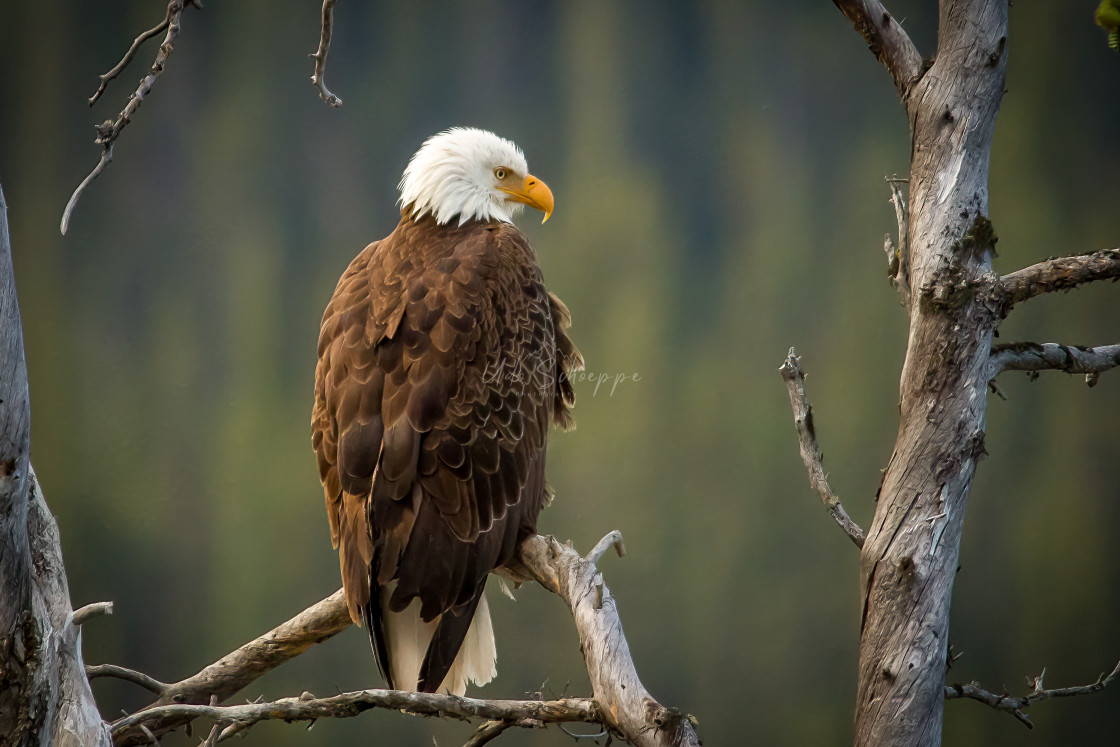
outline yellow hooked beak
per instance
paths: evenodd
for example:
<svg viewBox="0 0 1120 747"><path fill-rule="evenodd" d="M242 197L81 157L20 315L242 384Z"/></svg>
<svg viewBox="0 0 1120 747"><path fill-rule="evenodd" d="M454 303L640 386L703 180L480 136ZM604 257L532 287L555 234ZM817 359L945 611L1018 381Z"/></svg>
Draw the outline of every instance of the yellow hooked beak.
<svg viewBox="0 0 1120 747"><path fill-rule="evenodd" d="M514 188L497 187L509 195L508 200L525 204L544 213L542 224L547 221L553 212L554 204L554 199L551 191L545 183L529 173L525 178L524 182L521 186Z"/></svg>

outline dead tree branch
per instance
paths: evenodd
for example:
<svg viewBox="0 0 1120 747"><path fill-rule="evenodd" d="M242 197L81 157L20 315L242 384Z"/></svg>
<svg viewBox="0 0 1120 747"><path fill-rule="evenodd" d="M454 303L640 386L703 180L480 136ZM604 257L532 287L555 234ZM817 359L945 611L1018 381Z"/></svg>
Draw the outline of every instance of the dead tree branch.
<svg viewBox="0 0 1120 747"><path fill-rule="evenodd" d="M1114 681L1120 674L1120 661L1108 675L1102 673L1095 682L1089 685L1050 689L1044 689L1045 668L1033 681L1033 690L1023 697L1012 697L1006 694L996 694L986 690L977 683L947 685L945 689L945 699L966 698L976 700L995 709L1010 713L1028 728L1034 728L1030 718L1022 711L1038 702L1052 698L1077 696L1100 692Z"/></svg>
<svg viewBox="0 0 1120 747"><path fill-rule="evenodd" d="M865 538L864 531L851 519L830 485L823 467L823 455L816 439L811 406L807 399L804 387L805 375L799 367L800 358L796 356L795 349L791 347L786 360L778 369L788 388L795 424L799 438L801 456L809 475L810 484L820 497L825 507L836 522L857 547L863 548Z"/></svg>
<svg viewBox="0 0 1120 747"><path fill-rule="evenodd" d="M85 666L86 678L90 680L103 677L109 677L119 679L133 683L157 695L161 695L168 689L169 685L159 681L143 673L123 667L109 664Z"/></svg>
<svg viewBox="0 0 1120 747"><path fill-rule="evenodd" d="M92 107L107 88L109 82L116 78L131 62L139 48L149 39L161 33L167 29L170 21L170 6L162 21L154 27L143 32L135 38L131 45L117 65L105 73L99 76L99 87L89 99L89 105Z"/></svg>
<svg viewBox="0 0 1120 747"><path fill-rule="evenodd" d="M513 723L531 720L543 723L585 722L600 723L602 718L594 701L586 698L573 698L551 701L517 700L485 700L449 695L388 690L363 690L324 698L294 697L268 702L224 706L191 704L173 704L154 707L131 714L115 722L112 727L115 738L132 728L156 719L192 720L200 717L210 719L227 728L235 725L238 732L263 720L311 721L323 718L350 718L374 708L403 710L413 714L456 718L467 720L480 718Z"/></svg>
<svg viewBox="0 0 1120 747"><path fill-rule="evenodd" d="M506 721L491 720L482 724L468 740L463 747L480 747L491 742L507 730L515 726L524 726L528 728L544 725L537 722L523 722L517 723Z"/></svg>
<svg viewBox="0 0 1120 747"><path fill-rule="evenodd" d="M885 237L884 244L887 255L889 281L898 292L903 306L909 308L911 297L910 281L909 211L906 198L903 193L902 185L907 184L908 180L890 176L886 180L891 192L891 203L894 209L898 231L897 247L891 242L889 233Z"/></svg>
<svg viewBox="0 0 1120 747"><path fill-rule="evenodd" d="M592 687L593 697L603 716L603 724L636 745L700 745L692 717L662 705L652 697L640 682L632 660L614 599L603 582L601 574L593 561L582 557L569 544L562 544L552 537L538 536L528 538L520 548L519 559L527 575L563 598L572 612ZM614 531L596 546L604 549L613 545L621 554L621 536Z"/></svg>
<svg viewBox="0 0 1120 747"><path fill-rule="evenodd" d="M1008 311L1015 304L1045 293L1072 289L1082 284L1100 280L1120 278L1120 247L1087 254L1049 259L1003 276L998 285Z"/></svg>
<svg viewBox="0 0 1120 747"><path fill-rule="evenodd" d="M1071 374L1085 374L1088 386L1095 386L1101 372L1120 366L1120 344L1093 347L1071 346L1054 343L1021 342L993 346L990 364L993 379L1001 372L1011 370L1034 372L1045 370L1056 370Z"/></svg>
<svg viewBox="0 0 1120 747"><path fill-rule="evenodd" d="M341 589L272 630L242 646L189 678L168 685L149 678L150 682L163 686L157 693L161 696L151 708L181 704L206 705L214 695L221 702L229 698L264 674L350 626L351 622ZM143 724L157 737L187 723L194 717L184 711L161 716L147 709ZM114 728L114 740L117 745L146 744L150 741L141 729Z"/></svg>
<svg viewBox="0 0 1120 747"><path fill-rule="evenodd" d="M317 51L308 56L315 60L314 70L311 80L322 100L333 108L340 108L343 102L339 97L328 90L325 84L325 74L326 62L330 47L331 41L333 21L333 7L336 0L324 0L322 8L321 37Z"/></svg>
<svg viewBox="0 0 1120 747"><path fill-rule="evenodd" d="M922 74L922 57L907 34L878 0L834 0L835 4L854 26L867 43L870 50L889 72L904 103L908 100L910 89Z"/></svg>
<svg viewBox="0 0 1120 747"><path fill-rule="evenodd" d="M222 740L264 719L307 720L330 717L350 717L372 708L403 709L413 713L487 719L504 724L480 728L477 740L490 733L487 741L511 726L530 727L546 723L581 722L602 725L638 745L699 745L691 718L660 705L645 691L636 675L614 603L594 562L613 546L621 556L623 549L621 534L611 531L586 558L551 538L532 536L521 547L521 564L514 571L521 579L533 578L563 597L573 612L593 687L594 698L551 701L492 701L382 690L366 690L322 699L307 695L266 703L232 706L217 705L272 669L351 625L341 590L187 679L170 685L122 668L91 668L91 676L116 676L146 687L161 696L153 705L112 724L115 745L144 744L198 717L210 718L223 727L216 739Z"/></svg>
<svg viewBox="0 0 1120 747"><path fill-rule="evenodd" d="M65 207L59 228L63 236L67 233L70 217L81 195L88 186L104 169L111 162L114 144L122 131L130 122L141 104L165 69L166 63L173 51L175 41L180 31L180 22L186 1L182 0L170 0L164 22L138 37L118 66L102 77L102 86L91 100L91 104L100 94L105 84L119 73L131 60L136 47L149 35L156 35L161 28L166 28L166 34L148 74L144 77L115 121L107 120L95 128L97 132L96 144L102 146L102 153L97 165L75 190Z"/></svg>

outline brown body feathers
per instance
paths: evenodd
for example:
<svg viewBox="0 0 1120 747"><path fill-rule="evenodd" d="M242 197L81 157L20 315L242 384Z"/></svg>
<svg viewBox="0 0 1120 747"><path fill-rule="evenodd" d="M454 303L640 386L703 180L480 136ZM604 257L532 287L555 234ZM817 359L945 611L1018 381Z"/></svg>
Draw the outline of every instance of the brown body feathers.
<svg viewBox="0 0 1120 747"><path fill-rule="evenodd" d="M429 216L415 221L404 217L390 236L363 249L342 276L324 314L319 342L312 430L333 541L339 552L342 577L352 619L367 624L382 672L393 686L383 615L402 611L418 598L423 621L440 620L420 673L418 690L433 691L440 686L465 636L489 572L511 560L521 539L535 532L538 513L546 502L545 459L549 422L569 426L573 394L566 373L583 364L565 331L569 323L567 308L544 288L535 255L523 234L510 223L471 221L461 226L439 225Z"/></svg>

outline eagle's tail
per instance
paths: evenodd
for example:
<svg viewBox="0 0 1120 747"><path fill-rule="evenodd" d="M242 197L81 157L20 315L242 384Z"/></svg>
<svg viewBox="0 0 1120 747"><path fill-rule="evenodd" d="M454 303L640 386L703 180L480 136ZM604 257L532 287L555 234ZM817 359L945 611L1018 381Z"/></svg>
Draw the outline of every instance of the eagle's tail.
<svg viewBox="0 0 1120 747"><path fill-rule="evenodd" d="M402 690L449 693L463 696L469 681L480 686L488 682L496 675L496 645L487 600L482 589L473 602L446 613L429 622L422 621L420 600L416 597L401 613L389 610L389 600L396 585L393 581L380 589L380 620L373 620L376 610L369 609L367 625L375 652L389 687Z"/></svg>

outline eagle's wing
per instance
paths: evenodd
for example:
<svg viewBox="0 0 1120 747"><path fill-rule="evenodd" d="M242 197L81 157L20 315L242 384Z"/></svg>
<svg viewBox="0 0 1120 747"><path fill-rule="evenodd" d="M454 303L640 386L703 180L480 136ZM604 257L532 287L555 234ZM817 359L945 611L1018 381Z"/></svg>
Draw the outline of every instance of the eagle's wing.
<svg viewBox="0 0 1120 747"><path fill-rule="evenodd" d="M324 316L319 349L313 431L334 542L339 546L343 578L352 618L364 609L373 611L370 630L383 672L388 674L379 614L376 590L395 581L388 608L398 613L418 596L423 620L441 619L421 672L420 689L435 689L443 679L465 635L489 571L512 558L519 540L533 531L547 492L544 479L546 437L550 416L566 422L572 389L557 373L578 356L560 328L567 325L566 308L544 290L531 248L518 230L504 224L451 231L454 242L432 240L421 231L398 232L361 253L342 278Z"/></svg>

